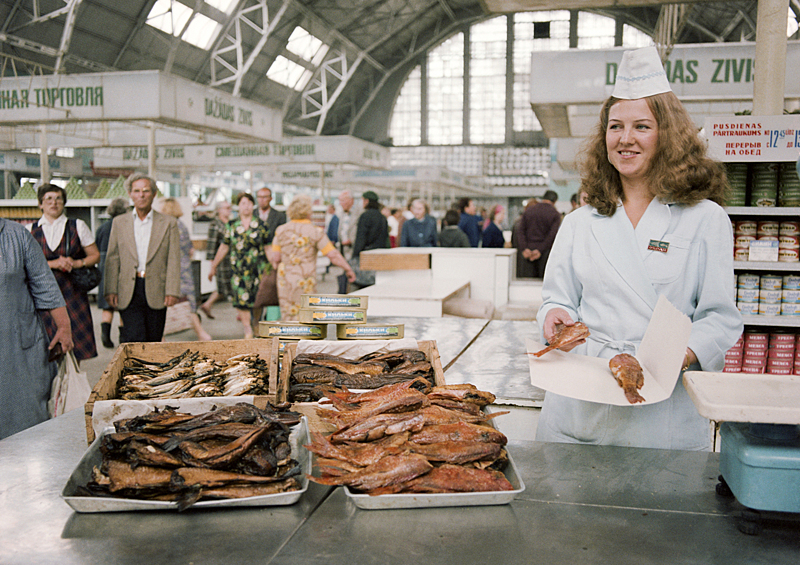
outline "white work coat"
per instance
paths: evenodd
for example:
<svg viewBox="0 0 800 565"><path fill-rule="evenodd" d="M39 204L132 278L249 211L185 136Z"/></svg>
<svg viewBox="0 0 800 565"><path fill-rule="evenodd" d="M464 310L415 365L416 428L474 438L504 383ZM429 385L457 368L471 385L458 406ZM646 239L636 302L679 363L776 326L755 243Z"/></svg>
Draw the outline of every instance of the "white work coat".
<svg viewBox="0 0 800 565"><path fill-rule="evenodd" d="M621 205L612 217L601 216L592 206L585 206L566 216L557 236L548 262L543 285L543 303L536 317L541 329L549 309L564 308L574 320L584 322L592 333L587 342L572 351L606 359L623 352L635 355L660 294L693 320L689 346L697 356L700 367L694 366L692 370L720 371L724 365L724 355L743 332L741 316L735 304L733 264L733 239L730 219L722 208L713 202L705 201L690 207L674 204L665 204L653 199L635 229ZM613 406L577 400L547 393L537 430L536 440L690 450L711 449L709 422L700 416L679 379L671 397L663 402L642 406Z"/></svg>

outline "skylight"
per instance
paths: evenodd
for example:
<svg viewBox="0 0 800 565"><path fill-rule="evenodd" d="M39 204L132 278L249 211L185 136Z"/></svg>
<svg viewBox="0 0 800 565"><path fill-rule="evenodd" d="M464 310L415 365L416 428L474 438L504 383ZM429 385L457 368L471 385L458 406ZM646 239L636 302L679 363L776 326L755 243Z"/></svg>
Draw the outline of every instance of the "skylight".
<svg viewBox="0 0 800 565"><path fill-rule="evenodd" d="M235 6L236 6L237 0L206 0L206 3L223 12L229 15Z"/></svg>
<svg viewBox="0 0 800 565"><path fill-rule="evenodd" d="M286 45L286 49L308 62L316 66L321 62L322 57L327 53L328 47L323 42L300 26L298 26L293 31Z"/></svg>
<svg viewBox="0 0 800 565"><path fill-rule="evenodd" d="M178 36L182 32L181 39L202 49L207 49L211 45L221 29L221 25L215 21L174 0L157 0L150 12L146 23L170 35ZM206 3L214 6L223 11L231 9L234 4L234 0L210 0Z"/></svg>
<svg viewBox="0 0 800 565"><path fill-rule="evenodd" d="M295 90L301 90L311 77L312 73L302 66L280 55L279 55L273 63L267 73L268 78Z"/></svg>

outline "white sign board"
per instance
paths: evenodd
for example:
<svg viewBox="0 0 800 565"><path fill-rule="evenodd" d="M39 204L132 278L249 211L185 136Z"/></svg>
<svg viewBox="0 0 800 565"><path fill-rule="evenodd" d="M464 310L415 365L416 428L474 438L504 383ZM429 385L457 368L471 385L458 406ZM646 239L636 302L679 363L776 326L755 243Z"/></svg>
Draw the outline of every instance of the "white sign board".
<svg viewBox="0 0 800 565"><path fill-rule="evenodd" d="M672 89L681 100L729 100L752 99L754 78L755 42L674 46L665 67ZM575 50L533 53L531 61L531 104L574 104L599 102L609 97L613 91L618 67L625 49L615 48L602 50ZM792 70L800 67L800 41L787 41L786 68ZM785 88L786 98L800 96L800 73L787 71Z"/></svg>
<svg viewBox="0 0 800 565"><path fill-rule="evenodd" d="M783 116L740 116L707 118L705 122L705 134L709 144L709 154L714 158L725 161L756 162L795 162L800 154L800 115L785 115Z"/></svg>
<svg viewBox="0 0 800 565"><path fill-rule="evenodd" d="M25 173L38 176L41 172L41 162L39 154L26 153L15 151L2 151L0 154L0 170L6 170L21 173ZM84 174L82 159L76 158L66 158L54 156L48 156L48 165L51 172L56 173L73 176L80 176Z"/></svg>
<svg viewBox="0 0 800 565"><path fill-rule="evenodd" d="M156 146L156 161L159 168L176 169L184 168L199 170L250 170L269 165L300 164L347 164L363 167L387 167L389 163L389 152L388 148L349 136L325 136L321 137L308 137L286 138L279 143ZM147 168L148 149L144 146L98 148L94 149L94 165L101 167L116 167Z"/></svg>
<svg viewBox="0 0 800 565"><path fill-rule="evenodd" d="M230 137L269 141L280 139L282 132L282 120L280 111L174 76L157 71L124 72L18 77L5 77L0 80L0 124L10 125L97 121L123 121L146 120L194 130L223 133Z"/></svg>

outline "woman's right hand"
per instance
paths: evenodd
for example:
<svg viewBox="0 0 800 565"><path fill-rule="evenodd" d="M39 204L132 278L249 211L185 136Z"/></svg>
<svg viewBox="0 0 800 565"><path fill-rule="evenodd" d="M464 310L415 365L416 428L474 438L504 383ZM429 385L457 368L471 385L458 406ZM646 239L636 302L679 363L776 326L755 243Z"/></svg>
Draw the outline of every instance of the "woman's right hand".
<svg viewBox="0 0 800 565"><path fill-rule="evenodd" d="M212 263L209 270L208 279L210 281L212 281L215 275L216 270L216 266Z"/></svg>
<svg viewBox="0 0 800 565"><path fill-rule="evenodd" d="M561 325L571 326L575 323L567 312L567 311L561 308L554 308L549 310L544 321L543 334L546 342L550 343L552 339Z"/></svg>

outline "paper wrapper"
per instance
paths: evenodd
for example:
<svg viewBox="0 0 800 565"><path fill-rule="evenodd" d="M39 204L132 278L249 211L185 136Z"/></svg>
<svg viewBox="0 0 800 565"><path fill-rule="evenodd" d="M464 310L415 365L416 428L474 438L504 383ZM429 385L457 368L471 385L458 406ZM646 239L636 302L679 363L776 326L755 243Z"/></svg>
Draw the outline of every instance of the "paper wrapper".
<svg viewBox="0 0 800 565"><path fill-rule="evenodd" d="M635 357L643 368L644 384L639 392L646 402L631 405L625 397L622 389L617 383L608 365L609 360L555 350L550 351L539 358L529 354L530 373L532 385L553 393L572 398L599 403L624 406L638 406L660 402L670 397L679 377L691 331L691 320L671 304L665 297L661 295ZM533 340L525 340L528 353L538 352L546 346Z"/></svg>
<svg viewBox="0 0 800 565"><path fill-rule="evenodd" d="M401 339L379 340L333 341L328 340L318 341L301 340L297 344L296 354L323 353L340 356L349 359L355 359L367 354L375 352L387 352L402 349L418 349L417 339L409 338Z"/></svg>

